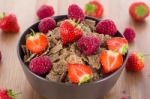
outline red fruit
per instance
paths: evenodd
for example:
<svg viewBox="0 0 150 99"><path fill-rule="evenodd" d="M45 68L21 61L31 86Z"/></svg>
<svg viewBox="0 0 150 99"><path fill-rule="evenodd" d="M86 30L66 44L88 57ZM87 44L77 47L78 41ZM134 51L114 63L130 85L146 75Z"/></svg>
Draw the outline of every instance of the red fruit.
<svg viewBox="0 0 150 99"><path fill-rule="evenodd" d="M26 42L26 48L30 50L32 52L38 54L42 53L48 46L48 40L45 34L41 33L35 33L31 34L31 35L27 37Z"/></svg>
<svg viewBox="0 0 150 99"><path fill-rule="evenodd" d="M18 33L20 28L17 21L16 15L11 13L12 14L4 15L0 20L0 28L1 28L3 32L14 33Z"/></svg>
<svg viewBox="0 0 150 99"><path fill-rule="evenodd" d="M92 78L93 74L92 75L92 71L90 67L82 64L69 64L68 67L68 76L69 80L73 83L75 83L79 84L79 85L88 81Z"/></svg>
<svg viewBox="0 0 150 99"><path fill-rule="evenodd" d="M131 28L129 28L129 27L125 29L124 34L123 34L128 41L131 42L133 41L136 35L135 31Z"/></svg>
<svg viewBox="0 0 150 99"><path fill-rule="evenodd" d="M98 37L94 36L82 36L77 42L78 47L83 54L87 55L91 55L95 54L97 50L100 46L101 41L100 40Z"/></svg>
<svg viewBox="0 0 150 99"><path fill-rule="evenodd" d="M87 5L86 3L85 10L85 14L88 16L96 17L97 18L101 18L103 14L104 10L103 6L100 2L96 1L90 1Z"/></svg>
<svg viewBox="0 0 150 99"><path fill-rule="evenodd" d="M71 20L66 20L62 22L60 26L60 29L61 39L64 45L69 44L67 43L73 42L79 39L83 34L83 30L81 28L80 24L78 24Z"/></svg>
<svg viewBox="0 0 150 99"><path fill-rule="evenodd" d="M110 73L115 71L121 66L123 62L123 58L121 54L120 53L109 50L105 50L100 54L99 59L99 60L102 65L102 69L103 73Z"/></svg>
<svg viewBox="0 0 150 99"><path fill-rule="evenodd" d="M40 32L45 33L46 33L51 30L53 30L56 26L56 21L53 19L49 17L50 18L45 18L41 20L38 26Z"/></svg>
<svg viewBox="0 0 150 99"><path fill-rule="evenodd" d="M141 21L145 19L145 18L149 16L150 10L149 12L149 7L146 3L142 2L135 2L132 4L131 5L129 9L129 13L132 18L137 21Z"/></svg>
<svg viewBox="0 0 150 99"><path fill-rule="evenodd" d="M144 58L143 54L134 52L132 52L129 56L129 57L126 64L126 69L129 71L136 71L134 72L141 71L144 67Z"/></svg>
<svg viewBox="0 0 150 99"><path fill-rule="evenodd" d="M77 5L75 4L73 4L69 6L68 11L68 17L76 21L80 21L84 20L84 16L85 17L83 12L81 8Z"/></svg>
<svg viewBox="0 0 150 99"><path fill-rule="evenodd" d="M44 75L50 71L52 67L52 64L48 56L40 56L38 57L37 57L31 60L29 66L30 70L34 73L38 74L39 75Z"/></svg>
<svg viewBox="0 0 150 99"><path fill-rule="evenodd" d="M119 37L114 37L112 38L107 40L106 43L108 47L108 49L114 51L118 52L122 54L125 54L128 50L128 42L125 38Z"/></svg>
<svg viewBox="0 0 150 99"><path fill-rule="evenodd" d="M107 20L103 20L99 22L96 26L96 31L101 34L105 34L113 36L114 35L117 33L117 29L115 24L112 20L106 19Z"/></svg>
<svg viewBox="0 0 150 99"><path fill-rule="evenodd" d="M0 99L16 99L16 95L18 94L13 94L15 93L11 90L5 90L7 89L4 90L0 89Z"/></svg>
<svg viewBox="0 0 150 99"><path fill-rule="evenodd" d="M38 9L36 15L37 13L38 18L41 19L48 17L50 17L54 15L54 10L52 6L44 4L45 5L43 5Z"/></svg>

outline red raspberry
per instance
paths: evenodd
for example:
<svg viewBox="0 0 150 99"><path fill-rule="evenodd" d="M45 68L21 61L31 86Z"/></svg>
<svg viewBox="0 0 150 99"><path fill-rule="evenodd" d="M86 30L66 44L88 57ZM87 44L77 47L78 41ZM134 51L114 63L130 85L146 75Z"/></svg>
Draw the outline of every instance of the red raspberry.
<svg viewBox="0 0 150 99"><path fill-rule="evenodd" d="M54 19L50 18L45 18L41 20L38 26L40 32L45 33L46 33L50 30L52 30L56 27L56 23Z"/></svg>
<svg viewBox="0 0 150 99"><path fill-rule="evenodd" d="M77 41L77 45L82 53L86 55L91 55L95 54L95 53L100 46L100 42L101 42L98 37L94 36L83 36Z"/></svg>
<svg viewBox="0 0 150 99"><path fill-rule="evenodd" d="M129 27L127 28L126 28L123 35L124 35L126 39L130 42L133 41L136 35L135 31L131 28Z"/></svg>
<svg viewBox="0 0 150 99"><path fill-rule="evenodd" d="M81 8L77 5L75 4L73 4L69 6L68 11L68 17L72 19L75 19L76 21L80 21L84 20L84 16L85 17L83 12Z"/></svg>
<svg viewBox="0 0 150 99"><path fill-rule="evenodd" d="M117 29L115 24L112 20L106 19L107 20L103 20L99 22L96 26L96 31L101 34L105 34L113 36L114 35L117 33Z"/></svg>
<svg viewBox="0 0 150 99"><path fill-rule="evenodd" d="M52 64L48 56L41 56L37 57L31 60L30 64L29 65L30 70L35 73L39 75L43 75L47 73L51 70L52 66Z"/></svg>
<svg viewBox="0 0 150 99"><path fill-rule="evenodd" d="M47 18L45 17L50 17L54 15L54 11L53 7L45 4L41 6L37 11L37 15L39 18L40 19Z"/></svg>

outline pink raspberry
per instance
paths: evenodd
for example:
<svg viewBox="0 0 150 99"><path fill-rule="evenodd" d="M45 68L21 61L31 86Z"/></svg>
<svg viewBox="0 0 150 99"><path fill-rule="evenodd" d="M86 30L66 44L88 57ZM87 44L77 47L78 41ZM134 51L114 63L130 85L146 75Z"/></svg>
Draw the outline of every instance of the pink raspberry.
<svg viewBox="0 0 150 99"><path fill-rule="evenodd" d="M96 31L101 34L105 34L113 36L114 35L117 33L117 29L115 24L112 20L106 19L107 20L103 20L99 22L96 26Z"/></svg>
<svg viewBox="0 0 150 99"><path fill-rule="evenodd" d="M77 45L81 52L86 55L91 55L95 54L95 53L100 46L101 41L100 40L98 37L94 36L83 36L77 41Z"/></svg>
<svg viewBox="0 0 150 99"><path fill-rule="evenodd" d="M37 15L39 18L40 19L47 18L45 17L50 17L54 15L54 11L53 7L45 4L41 6L37 11Z"/></svg>
<svg viewBox="0 0 150 99"><path fill-rule="evenodd" d="M53 30L56 26L56 21L53 19L49 17L47 18L45 18L41 20L38 26L40 32L45 33L46 33L50 30Z"/></svg>
<svg viewBox="0 0 150 99"><path fill-rule="evenodd" d="M47 73L51 70L52 66L52 64L48 56L40 56L38 57L37 57L31 60L29 66L30 70L35 73L39 75L43 75Z"/></svg>
<svg viewBox="0 0 150 99"><path fill-rule="evenodd" d="M129 27L125 29L124 34L123 34L128 41L131 42L133 41L136 35L135 31L131 28Z"/></svg>
<svg viewBox="0 0 150 99"><path fill-rule="evenodd" d="M84 20L84 16L85 18L83 11L78 5L74 4L73 4L69 6L68 11L68 17L72 19L75 19L76 21L80 21Z"/></svg>

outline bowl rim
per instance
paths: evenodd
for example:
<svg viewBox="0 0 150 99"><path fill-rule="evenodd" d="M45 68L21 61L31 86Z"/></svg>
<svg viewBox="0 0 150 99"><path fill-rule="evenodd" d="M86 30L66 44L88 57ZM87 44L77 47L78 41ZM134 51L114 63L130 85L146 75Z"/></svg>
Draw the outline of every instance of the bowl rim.
<svg viewBox="0 0 150 99"><path fill-rule="evenodd" d="M78 84L66 83L58 82L50 80L47 79L37 75L37 74L34 73L30 71L28 67L23 61L20 54L20 48L21 40L23 37L25 33L26 35L27 30L29 29L40 22L39 20L38 22L37 22L33 24L24 31L20 36L17 43L17 55L20 62L22 66L22 68L26 69L30 74L39 79L43 81L48 83L52 83L65 86L78 86L79 88ZM117 74L121 71L121 73L123 69L124 69L126 61L127 61L128 55L128 51L126 54L126 58L125 58L123 63L121 67L111 74L99 80L94 81L82 84L79 86L87 86L100 83L101 82L103 82L111 78ZM85 19L91 19L99 22L101 20L93 17L87 16L86 16ZM58 17L64 17L64 18L68 16L66 15L59 15L51 17L54 18L54 19ZM118 32L122 37L124 37L119 31Z"/></svg>

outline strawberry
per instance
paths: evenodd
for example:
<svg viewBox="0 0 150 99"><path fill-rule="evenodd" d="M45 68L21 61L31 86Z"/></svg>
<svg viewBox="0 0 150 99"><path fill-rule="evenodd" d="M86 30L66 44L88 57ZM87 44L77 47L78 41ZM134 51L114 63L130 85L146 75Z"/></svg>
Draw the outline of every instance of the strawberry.
<svg viewBox="0 0 150 99"><path fill-rule="evenodd" d="M134 52L132 52L129 56L129 57L126 64L126 69L129 71L136 71L134 72L141 71L144 67L144 58L143 54Z"/></svg>
<svg viewBox="0 0 150 99"><path fill-rule="evenodd" d="M149 12L149 7L146 3L142 2L135 2L132 4L131 5L129 8L129 13L132 18L137 21L141 21L145 19L145 18L149 16L150 10Z"/></svg>
<svg viewBox="0 0 150 99"><path fill-rule="evenodd" d="M14 94L14 93L10 88L9 90L3 89L4 90L0 89L0 99L16 99L16 95L18 94Z"/></svg>
<svg viewBox="0 0 150 99"><path fill-rule="evenodd" d="M83 34L83 30L81 29L81 25L72 20L66 20L62 22L60 26L60 29L61 39L63 43L63 45L65 45L71 42L73 42L79 39Z"/></svg>
<svg viewBox="0 0 150 99"><path fill-rule="evenodd" d="M82 64L68 64L68 76L69 80L73 83L78 83L79 85L88 81L93 77L92 71L90 67Z"/></svg>
<svg viewBox="0 0 150 99"><path fill-rule="evenodd" d="M32 34L27 37L26 40L26 48L30 50L30 51L34 53L39 54L45 50L48 46L48 40L45 34L39 32L35 33L36 32L32 31Z"/></svg>
<svg viewBox="0 0 150 99"><path fill-rule="evenodd" d="M102 65L102 70L104 74L113 72L119 68L122 64L123 62L123 57L121 53L120 55L120 53L109 50L105 50L100 54L99 59L99 60Z"/></svg>
<svg viewBox="0 0 150 99"><path fill-rule="evenodd" d="M103 14L104 10L103 6L100 2L96 1L90 1L90 2L86 4L85 9L85 14L88 16L96 17L97 18L101 18Z"/></svg>
<svg viewBox="0 0 150 99"><path fill-rule="evenodd" d="M11 13L12 14L5 15L5 12L2 17L1 15L0 22L0 28L1 28L3 32L14 33L18 33L20 28L17 21L16 15Z"/></svg>
<svg viewBox="0 0 150 99"><path fill-rule="evenodd" d="M128 50L128 42L125 38L119 37L114 37L106 41L106 45L107 44L109 50L116 51L122 54L125 54Z"/></svg>

